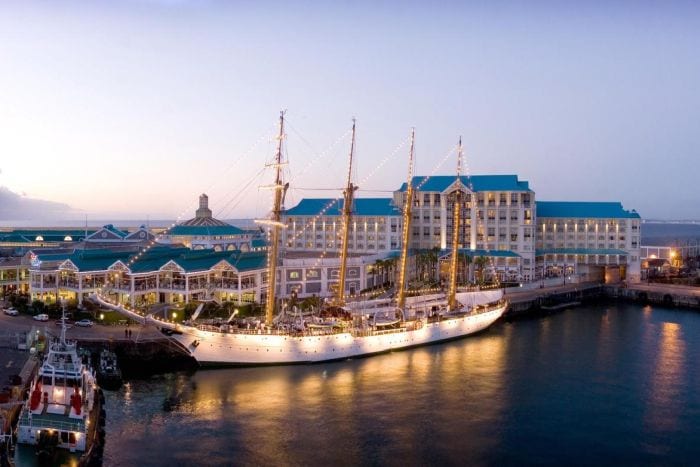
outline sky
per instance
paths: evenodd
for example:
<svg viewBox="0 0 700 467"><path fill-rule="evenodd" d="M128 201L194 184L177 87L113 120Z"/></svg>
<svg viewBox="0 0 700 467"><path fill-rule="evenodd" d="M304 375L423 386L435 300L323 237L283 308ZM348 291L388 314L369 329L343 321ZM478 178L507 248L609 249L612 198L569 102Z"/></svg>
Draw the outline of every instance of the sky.
<svg viewBox="0 0 700 467"><path fill-rule="evenodd" d="M276 127L280 110L286 109L289 190L286 203L289 208L304 197L338 197L346 177L351 119L357 118L357 145L353 174L360 196L388 196L406 180L409 131L416 128L416 175L453 174L456 168L455 144L462 135L468 174L515 174L528 182L539 200L617 200L649 219L700 219L699 148L700 118L700 2L514 2L306 1L262 2L161 0L101 1L0 1L0 7L0 204L3 193L48 206L70 206L59 215L73 218L185 219L193 216L199 194L206 191L216 218L263 217L270 207L270 192L259 186L271 183L272 173L262 168L274 156Z"/></svg>

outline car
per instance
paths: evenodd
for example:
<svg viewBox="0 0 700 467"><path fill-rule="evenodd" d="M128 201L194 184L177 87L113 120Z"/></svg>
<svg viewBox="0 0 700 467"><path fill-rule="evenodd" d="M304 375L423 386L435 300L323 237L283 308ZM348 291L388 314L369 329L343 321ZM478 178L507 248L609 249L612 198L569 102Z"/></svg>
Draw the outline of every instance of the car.
<svg viewBox="0 0 700 467"><path fill-rule="evenodd" d="M66 325L69 325L73 323L67 318L66 319L60 318L62 319L58 319L55 323L56 325L60 326L65 322Z"/></svg>
<svg viewBox="0 0 700 467"><path fill-rule="evenodd" d="M85 327L90 327L94 324L93 323L91 320L87 319L81 319L83 320L76 321L75 324L76 326Z"/></svg>
<svg viewBox="0 0 700 467"><path fill-rule="evenodd" d="M8 309L4 309L4 314L8 315L9 316L18 316L19 312L14 308L6 308Z"/></svg>
<svg viewBox="0 0 700 467"><path fill-rule="evenodd" d="M48 321L49 319L48 315L46 314L38 314L34 316L33 315L33 319L39 321Z"/></svg>

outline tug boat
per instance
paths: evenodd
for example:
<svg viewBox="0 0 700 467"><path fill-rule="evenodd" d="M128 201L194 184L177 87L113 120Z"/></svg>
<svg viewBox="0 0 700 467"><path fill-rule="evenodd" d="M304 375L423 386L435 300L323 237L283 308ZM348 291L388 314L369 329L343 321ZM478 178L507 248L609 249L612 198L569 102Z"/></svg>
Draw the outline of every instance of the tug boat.
<svg viewBox="0 0 700 467"><path fill-rule="evenodd" d="M22 406L16 430L17 442L36 446L39 458L49 462L56 449L65 449L75 453L90 450L93 439L104 438L104 411L101 407L103 397L97 385L95 376L87 357L80 356L75 342L65 340L66 326L64 322L60 338L52 340L37 374L31 384L27 401Z"/></svg>

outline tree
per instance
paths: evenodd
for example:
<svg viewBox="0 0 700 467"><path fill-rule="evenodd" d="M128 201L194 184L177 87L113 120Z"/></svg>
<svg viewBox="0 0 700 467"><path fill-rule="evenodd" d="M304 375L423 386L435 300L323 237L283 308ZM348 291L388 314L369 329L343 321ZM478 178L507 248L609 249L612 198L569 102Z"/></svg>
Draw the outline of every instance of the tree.
<svg viewBox="0 0 700 467"><path fill-rule="evenodd" d="M469 254L462 252L458 252L458 271L463 264L463 282L468 284L470 280L469 275L469 264L471 264L472 260L471 256Z"/></svg>
<svg viewBox="0 0 700 467"><path fill-rule="evenodd" d="M477 277L477 283L483 286L484 280L484 266L489 263L489 258L482 256L480 256L474 259L474 263L477 269L476 273Z"/></svg>

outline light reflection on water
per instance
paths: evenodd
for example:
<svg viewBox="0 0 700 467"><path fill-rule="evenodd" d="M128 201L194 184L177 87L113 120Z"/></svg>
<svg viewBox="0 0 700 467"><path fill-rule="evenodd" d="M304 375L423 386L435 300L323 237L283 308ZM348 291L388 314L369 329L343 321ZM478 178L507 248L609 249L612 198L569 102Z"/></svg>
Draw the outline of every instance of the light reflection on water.
<svg viewBox="0 0 700 467"><path fill-rule="evenodd" d="M691 312L656 309L649 311L633 305L584 307L543 318L500 324L485 333L455 342L356 360L318 365L200 371L193 375L173 374L130 383L118 392L107 394L107 443L104 465L163 465L178 462L184 465L325 465L376 464L380 465L455 464L589 463L690 462L699 452L694 439L700 435L700 414L697 388L688 387L697 381L700 317Z"/></svg>

